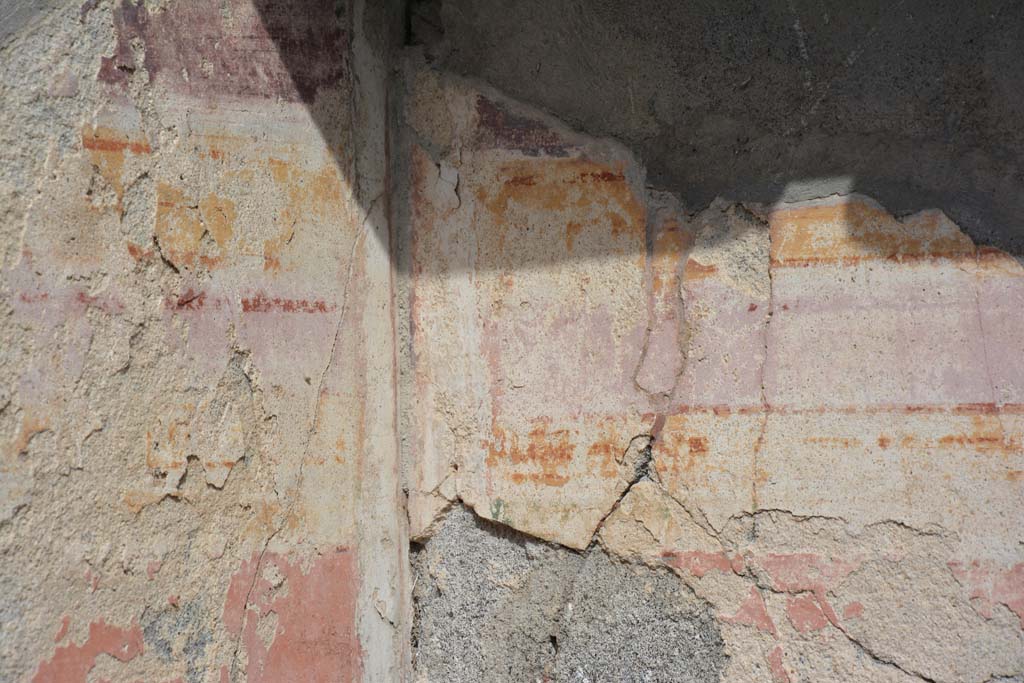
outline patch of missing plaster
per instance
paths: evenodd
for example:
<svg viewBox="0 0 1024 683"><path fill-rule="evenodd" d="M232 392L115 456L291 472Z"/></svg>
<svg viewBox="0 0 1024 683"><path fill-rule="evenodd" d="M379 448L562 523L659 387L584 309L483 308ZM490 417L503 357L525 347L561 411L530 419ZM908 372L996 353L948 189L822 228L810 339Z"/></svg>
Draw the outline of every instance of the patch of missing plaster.
<svg viewBox="0 0 1024 683"><path fill-rule="evenodd" d="M189 683L200 683L207 668L206 652L213 639L209 626L210 615L200 596L176 608L168 607L145 617L143 628L143 639L147 651L154 652L159 659L166 664L173 662L184 662L185 666L184 682Z"/></svg>
<svg viewBox="0 0 1024 683"><path fill-rule="evenodd" d="M726 660L718 627L707 605L670 573L616 562L596 545L581 553L543 542L482 519L462 506L455 506L429 541L413 548L414 598L413 650L415 674L425 680L464 681L505 680L719 681Z"/></svg>
<svg viewBox="0 0 1024 683"><path fill-rule="evenodd" d="M574 581L569 603L564 607L554 680L674 681L689 683L719 680L726 663L721 636L709 606L672 574L620 563L598 550L587 554Z"/></svg>
<svg viewBox="0 0 1024 683"><path fill-rule="evenodd" d="M768 226L740 204L731 203L719 198L694 219L695 243L689 254L686 275L687 279L713 274L719 279L756 299L762 299L768 295L770 287L768 268L770 247Z"/></svg>

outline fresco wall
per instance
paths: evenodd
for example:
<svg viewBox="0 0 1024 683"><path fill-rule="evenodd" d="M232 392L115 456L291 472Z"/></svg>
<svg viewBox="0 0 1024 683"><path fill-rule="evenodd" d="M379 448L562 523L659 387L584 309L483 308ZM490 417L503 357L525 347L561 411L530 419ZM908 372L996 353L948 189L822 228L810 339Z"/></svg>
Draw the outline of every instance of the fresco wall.
<svg viewBox="0 0 1024 683"><path fill-rule="evenodd" d="M716 200L703 209L681 206L675 195L647 187L643 166L619 143L587 137L486 88L413 62L407 79L410 150L409 334L411 371L410 533L416 546L417 671L430 680L498 680L508 665L526 672L519 680L938 681L1016 680L1024 666L1024 568L1022 548L1024 269L1012 255L978 246L938 209L896 218L870 197L853 194L771 205ZM633 566L633 576L589 585L588 573L531 548L535 537L579 552L568 557L587 566L612 559ZM503 635L480 641L441 618L474 604L474 593L483 622ZM508 648L507 622L514 610L531 615L534 640ZM652 601L677 606L680 613L636 615ZM660 583L667 572L688 589L684 600ZM632 602L613 602L634 581L645 587ZM523 532L497 543L494 523ZM594 647L594 637L610 631L615 641ZM444 662L462 655L467 662L455 671ZM684 643L703 645L673 659ZM476 520L448 510L471 508Z"/></svg>
<svg viewBox="0 0 1024 683"><path fill-rule="evenodd" d="M239 2L87 3L48 13L5 45L3 55L3 267L2 523L3 573L0 680L229 681L334 680L385 680L401 669L402 568L394 422L389 268L383 184L383 137L377 124L384 88L374 69L381 58L360 33L363 5L316 3L290 7Z"/></svg>
<svg viewBox="0 0 1024 683"><path fill-rule="evenodd" d="M435 24L428 3L91 1L81 4L26 2L9 5L0 56L0 478L0 681L765 681L993 682L1022 680L1024 668L1024 268L1015 254L978 239L937 207L899 212L854 187L693 201L708 192L661 168L684 147L651 156L652 138L600 137L465 74L464 29L486 19L452 2L443 15L453 53L416 43ZM477 46L493 82L499 43Z"/></svg>

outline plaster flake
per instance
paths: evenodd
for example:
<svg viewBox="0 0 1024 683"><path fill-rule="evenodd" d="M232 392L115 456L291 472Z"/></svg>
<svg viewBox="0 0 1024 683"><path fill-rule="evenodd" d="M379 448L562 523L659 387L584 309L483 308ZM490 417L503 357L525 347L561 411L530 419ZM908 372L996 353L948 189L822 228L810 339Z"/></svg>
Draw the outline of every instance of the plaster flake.
<svg viewBox="0 0 1024 683"><path fill-rule="evenodd" d="M478 105L479 131L467 133L476 148L457 165L459 202L451 202L451 184L422 151L413 151L414 263L412 332L418 390L424 398L417 406L417 468L421 492L432 491L446 475L445 459L455 452L457 494L480 514L574 547L585 547L604 514L633 478L625 454L633 437L649 432L653 421L641 413L646 395L634 382L648 322L643 254L646 214L643 197L631 179L638 169L622 151L588 157L552 142L564 134L522 117L512 120L489 105ZM443 505L417 509L426 515L415 527L426 527ZM468 358L457 367L465 340L474 343L476 360ZM588 252L609 255L600 261L586 261ZM458 299L466 308L451 306Z"/></svg>
<svg viewBox="0 0 1024 683"><path fill-rule="evenodd" d="M829 625L830 621L814 597L807 595L800 595L793 597L787 598L786 609L787 615L794 628L798 631L803 632L820 630Z"/></svg>
<svg viewBox="0 0 1024 683"><path fill-rule="evenodd" d="M768 657L768 662L774 683L791 683L791 679L785 665L783 657L783 651L780 646L776 646L771 652Z"/></svg>
<svg viewBox="0 0 1024 683"><path fill-rule="evenodd" d="M763 598L757 587L751 586L749 595L735 614L722 616L722 620L729 623L752 626L761 631L777 636L777 630L768 612Z"/></svg>

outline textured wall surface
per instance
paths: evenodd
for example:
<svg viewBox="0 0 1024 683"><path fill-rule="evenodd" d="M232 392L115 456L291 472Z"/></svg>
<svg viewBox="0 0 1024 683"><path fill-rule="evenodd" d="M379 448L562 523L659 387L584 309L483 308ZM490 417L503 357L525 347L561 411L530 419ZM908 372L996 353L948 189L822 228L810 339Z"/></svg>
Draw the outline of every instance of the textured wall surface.
<svg viewBox="0 0 1024 683"><path fill-rule="evenodd" d="M905 3L855 14L833 2L820 14L795 1L716 20L700 3L550 3L197 0L0 1L0 673L0 681L632 681L1020 683L1024 676L1024 271L1019 258L1019 140L1015 4L971 6L958 38L922 44L911 31L949 32L956 14ZM891 79L863 76L874 63L890 64Z"/></svg>
<svg viewBox="0 0 1024 683"><path fill-rule="evenodd" d="M897 218L869 197L854 194L770 205L719 200L690 213L671 194L647 188L643 166L619 144L588 138L490 91L411 60L406 111L410 125L409 343L411 347L410 535L422 543L417 571L415 664L424 679L451 680L451 658L466 653L466 640L449 622L485 623L483 653L466 666L468 681L494 665L487 647L495 647L511 667L560 680L895 681L987 681L1024 674L1024 555L1022 548L1024 269L1011 255L976 245L938 209ZM650 568L659 578L633 599L623 579L594 587L584 569L564 569L555 550L482 534L483 522L451 540L465 505L479 516L578 552L581 566L603 557ZM698 613L713 615L681 630L678 621L629 611L672 600L655 586L664 572L688 588ZM614 643L673 641L679 646L671 668L653 649L636 659L610 644L580 653L578 633L615 634ZM536 642L526 649L502 630L520 612Z"/></svg>
<svg viewBox="0 0 1024 683"><path fill-rule="evenodd" d="M186 0L169 3L85 3L46 14L2 49L2 324L0 599L0 679L42 681L387 680L401 668L401 541L393 412L390 275L383 196L382 80L361 29L363 7L310 2L291 6L232 1L217 6Z"/></svg>
<svg viewBox="0 0 1024 683"><path fill-rule="evenodd" d="M720 196L736 201L796 200L852 190L870 195L898 214L940 206L980 243L1024 252L1024 235L1016 226L1024 206L1024 176L1021 171L1024 138L1019 113L1024 106L1024 4L1002 0L980 0L972 3L926 0L770 0L733 2L658 0L411 0L410 34L439 65L463 75L482 79L512 96L543 108L591 135L616 137L643 157L653 185L675 192L696 209Z"/></svg>

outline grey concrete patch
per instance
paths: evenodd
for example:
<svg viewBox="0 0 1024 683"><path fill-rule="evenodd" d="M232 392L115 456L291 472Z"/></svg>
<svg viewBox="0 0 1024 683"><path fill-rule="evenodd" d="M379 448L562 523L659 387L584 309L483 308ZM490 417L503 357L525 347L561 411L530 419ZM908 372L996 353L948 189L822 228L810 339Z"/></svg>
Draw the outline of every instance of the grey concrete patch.
<svg viewBox="0 0 1024 683"><path fill-rule="evenodd" d="M448 516L434 537L413 552L415 620L413 630L414 664L419 681L717 681L724 664L723 643L709 608L672 575L616 563L596 547L583 554L547 544L478 518L459 505Z"/></svg>
<svg viewBox="0 0 1024 683"><path fill-rule="evenodd" d="M723 643L713 616L708 608L674 575L614 561L602 551L590 551L575 579L570 601L563 611L555 673L555 680L581 683L602 681L629 682L670 682L691 683L717 681L724 666Z"/></svg>
<svg viewBox="0 0 1024 683"><path fill-rule="evenodd" d="M568 597L572 579L583 561L579 554L542 543L497 525L479 519L463 507L456 506L434 537L413 554L415 619L413 629L414 665L419 675L433 681L532 680L543 677L554 658L560 608Z"/></svg>

